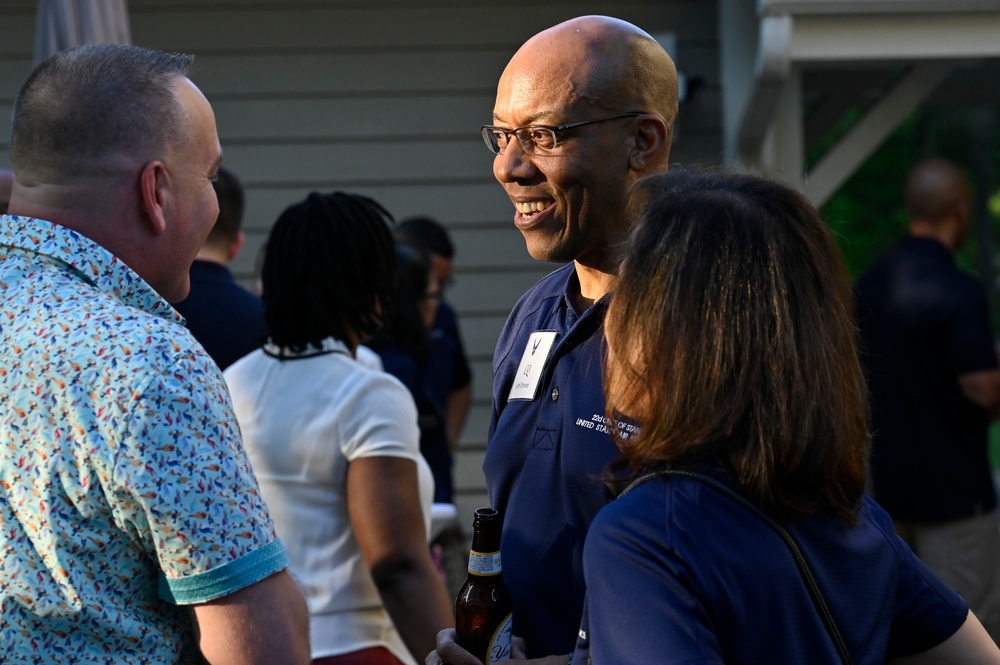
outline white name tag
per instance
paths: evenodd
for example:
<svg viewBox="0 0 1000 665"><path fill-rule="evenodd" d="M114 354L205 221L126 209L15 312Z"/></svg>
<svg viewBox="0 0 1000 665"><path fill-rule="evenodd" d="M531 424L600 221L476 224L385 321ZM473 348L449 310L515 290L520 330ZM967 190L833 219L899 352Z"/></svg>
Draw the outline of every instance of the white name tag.
<svg viewBox="0 0 1000 665"><path fill-rule="evenodd" d="M545 367L548 357L558 333L554 331L538 331L531 334L526 345L507 400L534 400L540 378Z"/></svg>

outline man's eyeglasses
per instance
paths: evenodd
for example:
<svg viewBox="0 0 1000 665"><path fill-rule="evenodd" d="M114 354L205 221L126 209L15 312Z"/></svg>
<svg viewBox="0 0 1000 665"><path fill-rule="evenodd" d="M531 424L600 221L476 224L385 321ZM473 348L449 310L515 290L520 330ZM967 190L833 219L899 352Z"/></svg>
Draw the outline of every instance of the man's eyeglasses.
<svg viewBox="0 0 1000 665"><path fill-rule="evenodd" d="M526 153L533 154L539 151L547 151L556 148L559 143L559 134L568 130L584 126L622 118L638 117L645 113L633 112L599 119L574 123L562 124L557 126L539 125L532 125L511 129L507 129L491 125L486 125L481 128L482 136L489 150L495 154L501 154L508 144L511 134L516 137L522 149Z"/></svg>

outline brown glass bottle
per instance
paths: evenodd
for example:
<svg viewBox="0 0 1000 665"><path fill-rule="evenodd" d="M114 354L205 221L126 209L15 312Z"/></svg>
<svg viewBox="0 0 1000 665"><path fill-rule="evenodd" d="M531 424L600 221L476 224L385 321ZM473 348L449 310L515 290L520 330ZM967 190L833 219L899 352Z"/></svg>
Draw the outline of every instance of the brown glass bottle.
<svg viewBox="0 0 1000 665"><path fill-rule="evenodd" d="M456 599L456 623L457 643L487 665L509 660L511 648L511 621L512 601L508 590L503 581L500 551L502 519L496 510L489 508L480 508L475 511L473 526L474 531L467 578Z"/></svg>

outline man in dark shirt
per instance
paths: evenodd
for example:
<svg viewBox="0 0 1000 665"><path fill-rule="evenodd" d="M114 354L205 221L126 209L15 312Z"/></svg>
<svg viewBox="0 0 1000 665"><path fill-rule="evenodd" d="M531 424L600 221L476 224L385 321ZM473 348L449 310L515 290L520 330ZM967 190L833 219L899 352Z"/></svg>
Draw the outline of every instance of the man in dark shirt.
<svg viewBox="0 0 1000 665"><path fill-rule="evenodd" d="M174 306L185 317L188 328L222 370L260 346L266 333L261 300L237 284L227 265L237 254L243 245L244 237L241 227L244 208L244 191L238 178L230 171L220 167L214 186L219 202L219 215L215 225L190 269L191 290L187 298Z"/></svg>
<svg viewBox="0 0 1000 665"><path fill-rule="evenodd" d="M646 175L666 170L677 109L677 80L674 65L662 47L638 27L610 17L586 16L561 23L530 38L515 54L500 77L491 125L483 128L484 139L494 156L493 172L515 207L513 222L533 259L565 264L530 289L515 306L499 337L493 363L493 407L484 470L491 504L505 514L501 548L504 578L513 598L513 633L526 639L526 656L563 664L576 643L583 603L582 548L589 524L611 497L599 478L609 462L619 457L606 422L602 380L604 310L617 267L615 246L625 240L631 227L627 203L632 184ZM445 634L439 635L439 651L426 662L473 663Z"/></svg>
<svg viewBox="0 0 1000 665"><path fill-rule="evenodd" d="M451 283L455 249L446 229L430 216L414 216L401 221L395 230L397 242L415 247L430 259L433 289L431 296L437 298L433 321L430 328L431 354L425 375L426 389L445 414L447 443L450 453L454 454L471 405L472 389L472 376L458 324L457 312L443 297L446 287ZM449 482L449 498L451 493Z"/></svg>
<svg viewBox="0 0 1000 665"><path fill-rule="evenodd" d="M963 595L994 639L1000 638L1000 532L987 445L989 423L1000 414L1000 376L983 285L956 267L953 255L967 233L970 217L970 194L967 180L957 166L939 159L917 164L907 179L905 198L909 221L908 233L857 282L856 300L873 411L872 481L875 497L892 516L900 534L935 573Z"/></svg>

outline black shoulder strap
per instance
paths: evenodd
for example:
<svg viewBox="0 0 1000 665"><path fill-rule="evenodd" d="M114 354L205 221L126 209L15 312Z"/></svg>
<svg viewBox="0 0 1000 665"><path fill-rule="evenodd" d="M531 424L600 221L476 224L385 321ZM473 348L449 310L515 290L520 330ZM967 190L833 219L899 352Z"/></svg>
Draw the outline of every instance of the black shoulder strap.
<svg viewBox="0 0 1000 665"><path fill-rule="evenodd" d="M641 476L628 485L619 496L624 495L640 484L654 478L667 475L681 476L699 480L728 496L755 514L772 527L783 539L791 552L804 582L819 614L839 654L844 665L852 665L852 659L833 617L817 584L804 556L791 535L784 527L739 493L727 485L709 476L691 471L678 469L662 469Z"/></svg>

